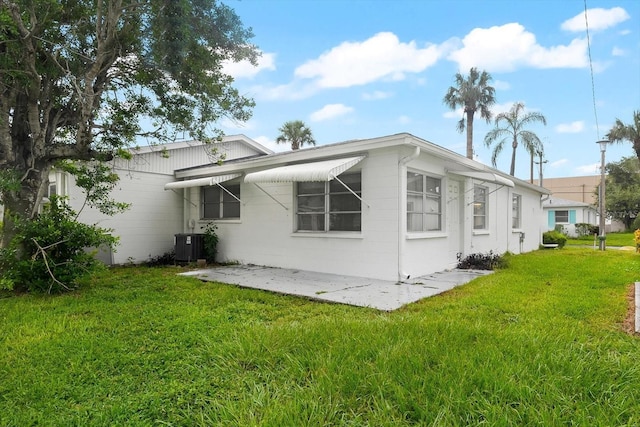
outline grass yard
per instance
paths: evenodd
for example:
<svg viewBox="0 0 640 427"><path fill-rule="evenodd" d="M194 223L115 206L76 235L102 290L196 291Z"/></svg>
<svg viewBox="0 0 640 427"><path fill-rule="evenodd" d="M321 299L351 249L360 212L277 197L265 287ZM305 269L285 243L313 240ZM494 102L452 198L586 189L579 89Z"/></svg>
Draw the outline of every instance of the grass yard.
<svg viewBox="0 0 640 427"><path fill-rule="evenodd" d="M634 247L635 245L633 232L617 232L613 233L608 233L606 236L606 246L612 246L618 247L629 246ZM579 238L569 238L566 243L568 245L594 245L594 236L586 236ZM596 239L596 247L598 247L598 242Z"/></svg>
<svg viewBox="0 0 640 427"><path fill-rule="evenodd" d="M623 251L596 251L576 248L532 253L511 257L509 268L391 313L317 302L176 276L178 268L125 268L113 270L93 279L79 292L65 296L2 295L0 305L0 426L95 426L403 426L523 425L640 426L640 338L622 331L627 310L629 284L640 279L640 255Z"/></svg>

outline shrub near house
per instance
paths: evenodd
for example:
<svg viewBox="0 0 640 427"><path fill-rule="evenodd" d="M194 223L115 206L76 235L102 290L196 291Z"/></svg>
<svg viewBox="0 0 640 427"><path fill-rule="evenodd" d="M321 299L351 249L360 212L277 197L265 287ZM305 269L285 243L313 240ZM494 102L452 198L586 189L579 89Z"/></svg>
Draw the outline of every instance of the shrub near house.
<svg viewBox="0 0 640 427"><path fill-rule="evenodd" d="M561 232L553 230L543 233L543 245L553 245L557 244L559 249L565 246L567 239L567 237Z"/></svg>

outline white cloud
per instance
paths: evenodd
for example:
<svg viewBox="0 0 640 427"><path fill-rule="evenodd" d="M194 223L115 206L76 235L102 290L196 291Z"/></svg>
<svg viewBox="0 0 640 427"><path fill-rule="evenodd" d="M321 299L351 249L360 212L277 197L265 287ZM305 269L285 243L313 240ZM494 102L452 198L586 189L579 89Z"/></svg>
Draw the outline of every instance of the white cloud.
<svg viewBox="0 0 640 427"><path fill-rule="evenodd" d="M249 91L249 95L255 98L263 100L278 100L282 99L291 100L297 100L307 98L318 92L318 88L311 85L304 85L297 82L291 82L291 83L275 86L260 86L260 85L251 87Z"/></svg>
<svg viewBox="0 0 640 427"><path fill-rule="evenodd" d="M558 124L555 128L556 132L561 133L579 133L583 131L585 123L582 121L573 121L575 122Z"/></svg>
<svg viewBox="0 0 640 427"><path fill-rule="evenodd" d="M266 136L260 136L256 137L252 137L253 140L275 152L281 152L290 151L290 144L278 144L272 139Z"/></svg>
<svg viewBox="0 0 640 427"><path fill-rule="evenodd" d="M368 92L363 94L362 97L365 100L376 100L385 99L389 98L393 96L393 92L387 92L376 90L378 91Z"/></svg>
<svg viewBox="0 0 640 427"><path fill-rule="evenodd" d="M344 104L328 104L319 110L314 112L310 115L310 119L315 122L328 120L337 117L342 116L351 112L354 110L352 107L345 106Z"/></svg>
<svg viewBox="0 0 640 427"><path fill-rule="evenodd" d="M588 64L586 39L573 39L569 45L561 45L549 47L543 47L537 43L535 35L525 30L523 26L517 23L510 23L500 26L495 26L487 29L483 28L476 28L466 35L462 41L462 48L455 50L447 58L451 60L457 62L461 70L468 70L473 67L489 71L512 71L519 67L526 66L537 68L577 68L584 67Z"/></svg>
<svg viewBox="0 0 640 427"><path fill-rule="evenodd" d="M398 124L405 125L411 123L412 121L410 117L403 115L399 117L398 116L397 122Z"/></svg>
<svg viewBox="0 0 640 427"><path fill-rule="evenodd" d="M254 77L263 70L270 70L272 71L276 69L275 64L275 54L271 53L263 53L258 59L258 64L255 66L246 60L238 62L225 61L223 65L223 72L228 75L232 76L236 79L241 78L248 78L250 79Z"/></svg>
<svg viewBox="0 0 640 427"><path fill-rule="evenodd" d="M453 111L448 111L442 114L444 118L453 119L458 119L458 120L463 117L464 112L462 107L459 108Z"/></svg>
<svg viewBox="0 0 640 427"><path fill-rule="evenodd" d="M225 129L234 132L238 131L239 132L245 132L254 128L254 125L252 121L247 122L243 122L232 119L228 117L224 117L220 122L220 126Z"/></svg>
<svg viewBox="0 0 640 427"><path fill-rule="evenodd" d="M629 14L622 7L613 7L615 8L607 9L599 8L587 9L587 17L589 29L593 31L603 30L614 26L630 18ZM586 25L584 13L583 11L572 18L562 23L561 28L566 31L575 32L582 32L586 31Z"/></svg>
<svg viewBox="0 0 640 427"><path fill-rule="evenodd" d="M612 50L612 56L625 56L626 54L626 52L622 49L614 46L614 47Z"/></svg>
<svg viewBox="0 0 640 427"><path fill-rule="evenodd" d="M491 111L494 118L495 118L495 116L501 113L505 113L509 112L515 103L515 102L511 101L503 103L495 104L491 107ZM525 113L527 110L532 111L526 108L525 109Z"/></svg>
<svg viewBox="0 0 640 427"><path fill-rule="evenodd" d="M497 90L507 90L511 88L511 85L507 82L499 80L496 80L492 82L491 86L492 86Z"/></svg>
<svg viewBox="0 0 640 427"><path fill-rule="evenodd" d="M585 165L574 168L576 172L583 175L587 175L596 174L600 172L600 163L592 163L594 164Z"/></svg>
<svg viewBox="0 0 640 427"><path fill-rule="evenodd" d="M418 73L433 65L442 56L442 49L435 45L430 45L424 48L418 48L416 42L402 43L395 34L388 32L381 32L362 42L345 42L322 54L319 58L308 61L295 70L295 77L302 79L314 79L318 87L327 88L347 87L367 84L382 79L395 80L403 80L406 73Z"/></svg>
<svg viewBox="0 0 640 427"><path fill-rule="evenodd" d="M569 163L569 160L567 159L561 159L550 163L549 166L552 168L558 168L563 166Z"/></svg>

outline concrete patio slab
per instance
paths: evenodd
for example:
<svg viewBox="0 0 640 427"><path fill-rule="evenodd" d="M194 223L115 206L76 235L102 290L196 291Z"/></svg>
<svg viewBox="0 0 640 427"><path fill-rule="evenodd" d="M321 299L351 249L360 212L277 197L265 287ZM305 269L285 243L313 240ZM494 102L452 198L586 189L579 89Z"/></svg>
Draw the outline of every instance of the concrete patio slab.
<svg viewBox="0 0 640 427"><path fill-rule="evenodd" d="M413 302L441 293L468 282L478 277L492 273L492 271L466 270L455 269L415 278L407 282L398 283L389 281L298 270L249 265L232 265L192 271L181 274L195 277L204 281L213 281L290 295L295 295L317 300L373 308L385 311L391 311Z"/></svg>

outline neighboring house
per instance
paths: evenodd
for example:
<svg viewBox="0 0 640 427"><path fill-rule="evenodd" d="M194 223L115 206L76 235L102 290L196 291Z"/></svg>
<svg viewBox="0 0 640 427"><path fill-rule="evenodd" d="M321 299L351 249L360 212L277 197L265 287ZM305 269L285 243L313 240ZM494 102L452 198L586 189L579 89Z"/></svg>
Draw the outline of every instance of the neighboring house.
<svg viewBox="0 0 640 427"><path fill-rule="evenodd" d="M551 178L545 178L543 182L545 188L549 190L554 198L563 199L570 201L581 202L593 206L597 213L597 195L601 180L601 175L595 175L593 176L584 176ZM624 224L619 221L606 218L605 224L606 232L624 231ZM594 225L599 225L599 219L596 218Z"/></svg>
<svg viewBox="0 0 640 427"><path fill-rule="evenodd" d="M399 134L384 137L340 143L199 167L175 170L175 181L162 184L176 204L173 214L183 214L171 222L183 225L172 230L176 233L200 233L210 221L216 221L219 237L218 260L391 280L403 280L455 267L459 256L491 251L520 253L537 249L546 226L541 199L548 191L515 178L409 134ZM149 194L158 194L154 188L147 187ZM168 223L162 231L169 232Z"/></svg>
<svg viewBox="0 0 640 427"><path fill-rule="evenodd" d="M586 203L570 200L558 198L552 195L552 196L543 201L543 208L546 213L547 221L547 229L552 230L561 225L564 233L574 237L577 236L575 225L581 223L585 223L598 226L598 214L596 209L591 205Z"/></svg>
<svg viewBox="0 0 640 427"><path fill-rule="evenodd" d="M112 216L107 216L94 209L84 206L85 199L84 194L80 188L76 186L73 178L64 173L53 171L50 175L49 194L68 196L70 205L76 212L80 212L78 219L86 224L96 224L104 228L113 229L112 234L119 237L119 243L113 253L102 253L98 256L108 264L140 263L169 252L174 249L174 235L187 225L182 223L184 217L182 195L161 190L165 184L174 181L174 170L199 165L210 165L216 162L221 154L227 161L239 158L248 158L267 155L273 152L243 135L224 137L221 142L209 145L196 141L190 141L142 147L130 150L133 156L131 160L119 159L113 162L114 169L121 178L116 187L110 194L115 201L130 203L130 208L123 213Z"/></svg>

